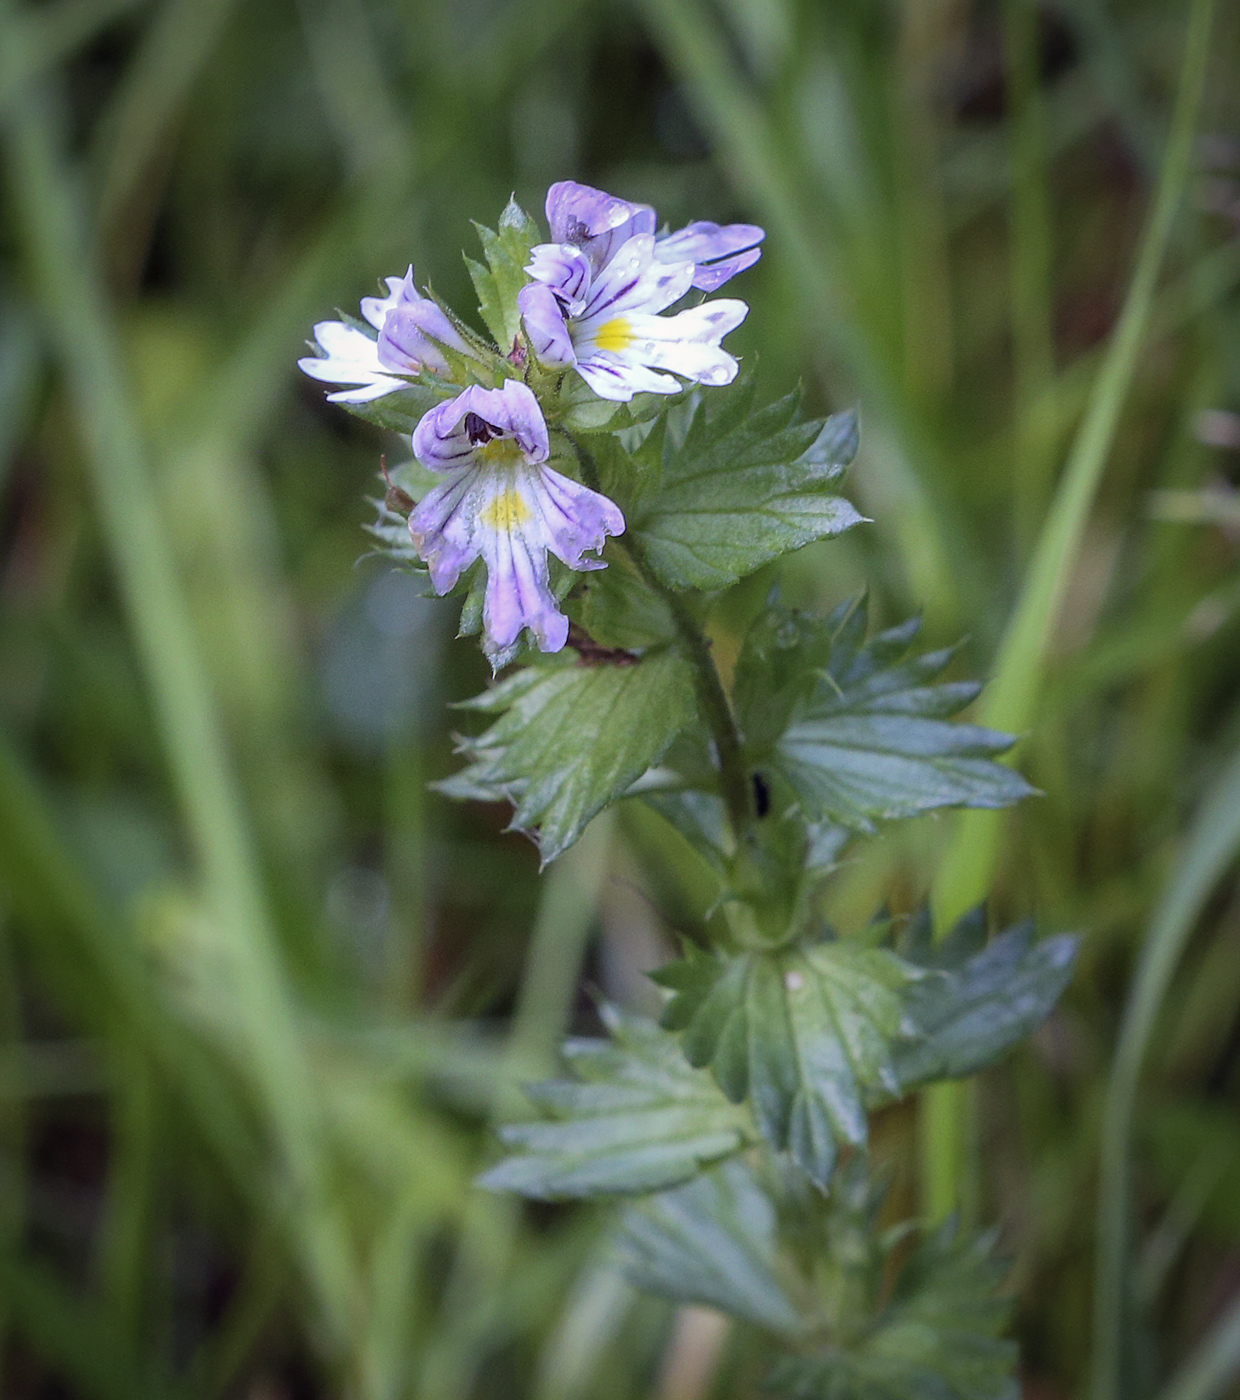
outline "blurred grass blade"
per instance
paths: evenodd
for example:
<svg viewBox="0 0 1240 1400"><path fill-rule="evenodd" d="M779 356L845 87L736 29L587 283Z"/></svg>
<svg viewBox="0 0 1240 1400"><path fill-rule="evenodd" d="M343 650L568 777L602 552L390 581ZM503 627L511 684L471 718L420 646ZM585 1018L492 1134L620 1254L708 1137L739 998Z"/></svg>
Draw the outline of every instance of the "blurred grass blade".
<svg viewBox="0 0 1240 1400"><path fill-rule="evenodd" d="M497 1124L528 1113L528 1102L518 1085L546 1075L554 1068L556 1048L569 1028L586 948L608 866L615 811L596 816L574 847L557 859L544 879L502 1071L495 1084L491 1115ZM419 1391L421 1400L464 1400L471 1392L473 1378L485 1358L482 1349L495 1318L510 1270L521 1208L519 1199L475 1189L471 1195L441 1309L441 1321L435 1340L426 1350Z"/></svg>
<svg viewBox="0 0 1240 1400"><path fill-rule="evenodd" d="M718 139L723 161L756 204L790 264L794 283L807 302L817 341L847 362L860 381L867 413L887 423L886 442L877 443L876 424L867 429L867 463L881 499L871 512L898 532L904 563L923 602L940 612L945 624L956 610L959 575L975 554L958 539L966 524L959 514L952 520L931 486L942 475L925 467L936 456L931 438L905 394L903 365L895 364L880 327L862 313L853 296L854 267L825 239L825 218L810 209L805 193L810 177L779 137L769 114L737 68L721 26L700 0L641 0L643 13L670 66L685 79L705 126ZM856 256L871 255L875 229L861 243Z"/></svg>
<svg viewBox="0 0 1240 1400"><path fill-rule="evenodd" d="M1149 318L1157 280L1191 166L1192 148L1209 56L1214 0L1193 0L1174 117L1150 218L1144 232L1132 282L1035 551L1017 605L1003 637L992 679L978 708L978 723L1013 733L1024 733L1036 715L1055 627L1134 374ZM960 817L934 886L933 903L938 926L946 929L987 896L995 871L1002 817L972 811Z"/></svg>
<svg viewBox="0 0 1240 1400"><path fill-rule="evenodd" d="M592 1256L575 1283L555 1328L549 1336L540 1355L533 1393L535 1400L584 1400L596 1392L599 1369L607 1358L608 1349L633 1308L639 1295L613 1264Z"/></svg>
<svg viewBox="0 0 1240 1400"><path fill-rule="evenodd" d="M230 965L237 994L236 1016L244 1031L248 1062L290 1177L288 1219L336 1346L347 1344L356 1281L338 1208L328 1194L314 1085L267 913L256 858L187 606L122 367L123 357L89 250L73 182L62 161L59 114L47 90L30 86L0 117L0 125L21 235L47 313L50 336L65 373L114 570L151 689L161 733L207 888L218 954ZM0 0L0 50L19 46L24 36L12 0Z"/></svg>
<svg viewBox="0 0 1240 1400"><path fill-rule="evenodd" d="M1219 879L1240 854L1240 754L1238 750L1207 795L1190 830L1182 856L1154 916L1125 1011L1109 1085L1103 1121L1098 1207L1099 1237L1095 1284L1092 1400L1121 1400L1120 1379L1129 1277L1128 1261L1129 1155L1136 1095L1145 1054L1177 965L1197 919Z"/></svg>
<svg viewBox="0 0 1240 1400"><path fill-rule="evenodd" d="M995 674L978 708L978 723L1019 734L1027 730L1037 712L1054 631L1133 376L1153 304L1156 283L1190 169L1193 140L1209 56L1214 0L1193 0L1174 115L1151 215L1142 239L1132 282L1032 559L1018 603L1004 635L996 662ZM963 1158L969 1095L962 1084L937 1085L923 1097L919 1127L922 1161L921 1188L925 1211L933 1220L945 1218L958 1205L967 1169ZM987 896L995 873L1002 817L994 812L962 812L933 886L932 901L938 928L946 929Z"/></svg>
<svg viewBox="0 0 1240 1400"><path fill-rule="evenodd" d="M1235 1381L1240 1372L1240 1296L1233 1300L1196 1350L1159 1395L1158 1400L1220 1400L1231 1393Z"/></svg>
<svg viewBox="0 0 1240 1400"><path fill-rule="evenodd" d="M120 17L148 2L148 0L57 0L26 13L22 18L26 31L23 43L4 56L6 63L0 64L0 108L4 107L24 83L51 71Z"/></svg>
<svg viewBox="0 0 1240 1400"><path fill-rule="evenodd" d="M127 274L136 277L147 243L147 232L154 221L158 200L148 196L143 209L136 206L141 187L174 139L178 114L222 33L237 0L164 0L127 71L111 108L99 124L95 137L100 176L97 216L100 242L116 254L124 252ZM121 236L130 248L119 247Z"/></svg>

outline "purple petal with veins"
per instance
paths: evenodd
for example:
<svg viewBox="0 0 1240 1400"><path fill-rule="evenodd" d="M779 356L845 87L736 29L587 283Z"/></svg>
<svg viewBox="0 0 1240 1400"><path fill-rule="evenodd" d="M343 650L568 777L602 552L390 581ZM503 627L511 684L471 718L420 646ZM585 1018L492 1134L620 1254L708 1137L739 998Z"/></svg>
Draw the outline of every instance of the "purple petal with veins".
<svg viewBox="0 0 1240 1400"><path fill-rule="evenodd" d="M518 297L518 305L534 355L545 364L567 367L575 363L575 355L564 312L552 289L538 281L523 288Z"/></svg>
<svg viewBox="0 0 1240 1400"><path fill-rule="evenodd" d="M397 306L386 314L378 342L378 358L385 367L400 373L416 374L424 367L440 372L447 371L448 365L436 342L440 342L456 350L466 352L465 343L442 310L430 300L420 298Z"/></svg>

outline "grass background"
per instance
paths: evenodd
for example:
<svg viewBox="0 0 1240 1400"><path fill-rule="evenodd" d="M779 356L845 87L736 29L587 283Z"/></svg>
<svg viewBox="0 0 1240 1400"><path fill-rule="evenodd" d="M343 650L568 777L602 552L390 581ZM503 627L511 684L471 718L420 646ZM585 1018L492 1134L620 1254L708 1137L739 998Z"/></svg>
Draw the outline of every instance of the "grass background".
<svg viewBox="0 0 1240 1400"><path fill-rule="evenodd" d="M763 260L737 287L753 309L731 344L759 362L768 398L800 381L813 408L861 406L864 442L849 491L875 524L788 561L785 593L823 608L868 584L880 623L923 609L931 642L967 637L960 674L1000 675L990 700L1026 737L1018 760L1045 795L991 828L925 819L893 830L857 853L828 896L832 917L847 931L879 907L964 902L993 882L995 911L1086 934L1076 983L1049 1025L964 1101L889 1112L878 1129L900 1202L999 1222L1011 1257L1028 1398L1057 1400L1118 1381L1123 1398L1226 1396L1240 1358L1240 775L1240 294L1240 10L1202 1L648 0L466 0L0 0L0 1329L5 1397L357 1397L722 1400L759 1393L763 1353L755 1337L629 1294L602 1257L603 1213L530 1208L470 1191L497 1120L522 1111L518 1082L549 1067L563 1029L595 1026L590 990L649 1007L644 973L702 911L693 864L657 822L622 808L539 881L534 852L497 810L457 808L424 787L452 770L449 703L481 689L486 668L450 615L363 553L379 454L404 450L334 409L293 368L310 326L408 264L463 312L473 307L460 252L513 192L534 213L550 181L571 176L655 205L674 228L692 217L753 219L771 230ZM718 601L714 645L726 667L766 573ZM1099 1225L1136 1298L1123 1316L1095 1273Z"/></svg>

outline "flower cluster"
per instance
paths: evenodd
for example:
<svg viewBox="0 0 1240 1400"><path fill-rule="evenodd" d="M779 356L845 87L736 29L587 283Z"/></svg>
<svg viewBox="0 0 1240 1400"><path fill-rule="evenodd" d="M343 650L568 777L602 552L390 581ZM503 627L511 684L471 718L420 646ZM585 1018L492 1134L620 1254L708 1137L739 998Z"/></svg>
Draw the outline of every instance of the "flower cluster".
<svg viewBox="0 0 1240 1400"><path fill-rule="evenodd" d="M748 314L745 302L720 297L665 314L692 291L711 292L759 259L763 230L750 225L695 222L674 233L657 233L655 211L574 182L559 182L549 190L545 208L553 242L528 246L527 281L515 299L524 345L481 347L436 301L416 290L412 265L403 278L387 278L388 296L361 301L362 320L323 321L314 327L317 354L298 361L307 375L340 387L326 397L357 406L431 381L457 393L424 412L411 438L418 463L443 477L408 516L409 533L438 594L448 593L479 558L487 569L482 623L485 649L494 662L509 655L526 628L543 652L563 648L569 627L551 583L549 553L574 572L605 567L598 555L607 539L626 530L622 511L606 497L547 465L551 454L547 416L529 381L536 366L545 398L572 370L599 399L628 404L638 393L678 393L684 380L710 386L729 384L739 367L720 342Z"/></svg>

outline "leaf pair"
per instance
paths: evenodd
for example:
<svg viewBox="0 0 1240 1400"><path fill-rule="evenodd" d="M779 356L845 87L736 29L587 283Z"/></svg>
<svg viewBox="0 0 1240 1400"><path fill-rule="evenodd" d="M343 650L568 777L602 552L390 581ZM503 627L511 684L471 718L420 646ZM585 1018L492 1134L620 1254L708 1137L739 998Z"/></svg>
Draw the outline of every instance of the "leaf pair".
<svg viewBox="0 0 1240 1400"><path fill-rule="evenodd" d="M841 1141L857 1146L867 1141L866 1111L931 1080L965 1075L991 1063L1044 1020L1068 982L1077 940L1063 935L1034 944L1030 924L1017 926L987 944L980 911L964 919L943 944L930 945L927 920L917 921L901 943L902 955L850 941L821 943L811 948L733 958L696 953L656 974L673 991L662 1028L609 1011L610 1042L570 1042L569 1063L582 1089L565 1080L535 1087L530 1094L551 1120L505 1129L505 1140L519 1151L483 1178L486 1185L549 1198L651 1190L686 1179L702 1164L760 1140L788 1153L825 1191Z"/></svg>

